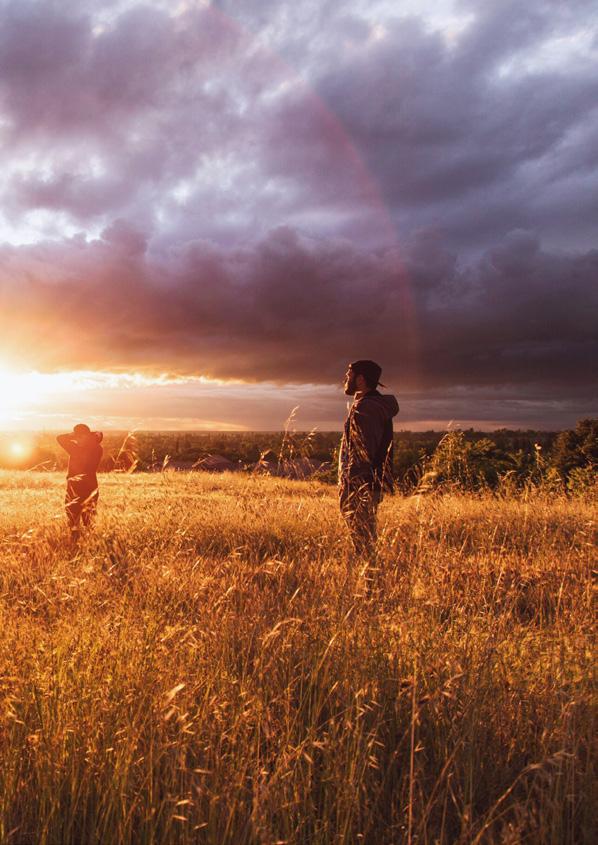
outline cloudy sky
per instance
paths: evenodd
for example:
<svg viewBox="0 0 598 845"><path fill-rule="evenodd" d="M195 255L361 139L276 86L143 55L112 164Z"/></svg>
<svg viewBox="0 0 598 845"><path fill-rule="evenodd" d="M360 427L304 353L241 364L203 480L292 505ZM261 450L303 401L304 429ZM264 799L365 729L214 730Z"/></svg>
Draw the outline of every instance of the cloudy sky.
<svg viewBox="0 0 598 845"><path fill-rule="evenodd" d="M297 427L339 428L346 407L339 383L351 359L375 358L402 407L397 427L414 429L458 425L562 428L598 411L595 368L598 355L598 9L592 0L222 0L0 0L0 426L57 427L85 418L109 428L279 428L297 404Z"/></svg>

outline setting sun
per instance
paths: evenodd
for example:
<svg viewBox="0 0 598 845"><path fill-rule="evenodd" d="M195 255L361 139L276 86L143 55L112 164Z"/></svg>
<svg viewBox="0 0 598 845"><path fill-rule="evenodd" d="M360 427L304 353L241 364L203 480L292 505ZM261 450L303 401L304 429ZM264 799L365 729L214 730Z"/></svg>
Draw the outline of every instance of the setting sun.
<svg viewBox="0 0 598 845"><path fill-rule="evenodd" d="M0 440L0 459L8 466L19 466L24 462L29 462L33 455L35 450L35 445L32 437L24 437L14 438L6 436Z"/></svg>

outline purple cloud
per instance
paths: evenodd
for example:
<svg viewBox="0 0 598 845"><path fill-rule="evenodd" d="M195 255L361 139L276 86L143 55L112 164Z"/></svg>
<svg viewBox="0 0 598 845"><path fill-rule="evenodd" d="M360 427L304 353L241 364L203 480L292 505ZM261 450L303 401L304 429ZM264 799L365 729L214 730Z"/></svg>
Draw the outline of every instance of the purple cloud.
<svg viewBox="0 0 598 845"><path fill-rule="evenodd" d="M4 180L0 186L6 242L0 249L1 354L43 368L136 368L280 382L333 384L351 357L377 357L405 390L458 396L460 390L512 390L512 396L548 402L550 396L591 403L596 339L598 250L595 237L598 94L595 69L596 43L584 35L598 20L591 4L583 3L584 23L557 2L462 4L455 36L399 3L299 4L225 3L174 12L164 3L64 4L0 0L0 94ZM75 234L46 240L40 222L49 220Z"/></svg>

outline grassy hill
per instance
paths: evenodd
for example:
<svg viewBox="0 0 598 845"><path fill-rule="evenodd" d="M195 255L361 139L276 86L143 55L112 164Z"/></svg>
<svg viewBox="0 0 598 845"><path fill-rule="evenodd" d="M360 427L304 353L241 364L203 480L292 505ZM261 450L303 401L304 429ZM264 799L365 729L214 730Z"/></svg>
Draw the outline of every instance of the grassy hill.
<svg viewBox="0 0 598 845"><path fill-rule="evenodd" d="M327 485L248 476L165 473L103 476L97 529L78 546L68 545L63 516L64 478L54 473L0 472L0 843L264 843L589 843L595 841L596 778L592 765L592 535L596 506L582 498L537 494L508 499L482 494L390 498L381 507L380 568L375 595L367 598L338 516L334 489Z"/></svg>

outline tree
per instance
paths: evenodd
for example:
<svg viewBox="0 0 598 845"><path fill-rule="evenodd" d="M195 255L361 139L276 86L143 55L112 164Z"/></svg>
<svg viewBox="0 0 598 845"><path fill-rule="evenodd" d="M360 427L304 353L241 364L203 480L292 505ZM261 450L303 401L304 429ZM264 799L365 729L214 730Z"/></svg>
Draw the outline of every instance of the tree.
<svg viewBox="0 0 598 845"><path fill-rule="evenodd" d="M550 463L556 470L566 484L574 470L580 469L592 472L598 468L598 419L583 419L577 422L575 429L561 432L556 438L552 452Z"/></svg>

